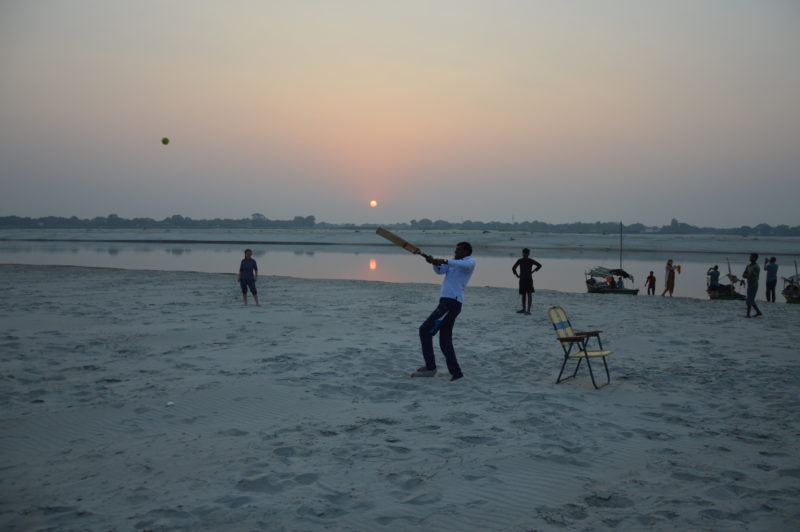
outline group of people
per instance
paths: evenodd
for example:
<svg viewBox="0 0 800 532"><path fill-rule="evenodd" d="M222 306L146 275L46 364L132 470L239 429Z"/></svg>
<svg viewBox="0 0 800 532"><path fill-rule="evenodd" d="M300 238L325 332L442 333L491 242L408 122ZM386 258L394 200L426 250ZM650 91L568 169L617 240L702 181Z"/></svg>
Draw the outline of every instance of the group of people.
<svg viewBox="0 0 800 532"><path fill-rule="evenodd" d="M412 373L412 377L432 377L436 375L437 368L433 347L433 337L438 334L440 347L450 374L450 381L455 381L463 377L452 342L453 327L462 307L465 289L474 271L476 263L472 256L472 247L469 242L458 242L452 259L439 259L417 251L431 266L437 275L444 275L437 306L419 327L422 356L425 364ZM524 247L521 258L512 266L512 272L519 280L519 290L522 308L516 312L530 315L534 290L533 274L541 269L542 265L530 257L530 250ZM241 262L237 279L240 285L244 304L248 303L247 294L249 289L256 304L259 304L256 285L258 274L258 266L252 255L252 250L247 249ZM747 281L747 317L751 317L751 309L755 310L757 316L763 315L755 302L760 272L757 253L753 253L742 277ZM764 263L767 274L767 301L774 301L777 281L777 260L773 257ZM680 272L680 266L673 265L673 259L668 259L665 272L666 282L662 296L673 294L675 283L675 271ZM656 279L652 270L646 280L648 295L655 295ZM708 271L713 284L719 284L719 268L715 266Z"/></svg>
<svg viewBox="0 0 800 532"><path fill-rule="evenodd" d="M680 266L675 266L672 259L669 259L666 264L665 271L665 287L661 295L663 298L668 293L671 298L673 295L675 284L675 274L680 272ZM645 285L647 288L648 295L655 295L656 289L656 278L653 271L650 271L648 276L645 281Z"/></svg>

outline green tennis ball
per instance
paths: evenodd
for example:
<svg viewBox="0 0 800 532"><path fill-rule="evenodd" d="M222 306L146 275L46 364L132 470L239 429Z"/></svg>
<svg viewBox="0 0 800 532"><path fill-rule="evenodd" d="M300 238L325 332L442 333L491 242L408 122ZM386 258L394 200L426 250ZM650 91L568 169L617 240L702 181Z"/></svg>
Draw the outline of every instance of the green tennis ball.
<svg viewBox="0 0 800 532"><path fill-rule="evenodd" d="M168 145L170 141L170 139L166 137L163 137L161 140L162 144L164 145Z"/></svg>

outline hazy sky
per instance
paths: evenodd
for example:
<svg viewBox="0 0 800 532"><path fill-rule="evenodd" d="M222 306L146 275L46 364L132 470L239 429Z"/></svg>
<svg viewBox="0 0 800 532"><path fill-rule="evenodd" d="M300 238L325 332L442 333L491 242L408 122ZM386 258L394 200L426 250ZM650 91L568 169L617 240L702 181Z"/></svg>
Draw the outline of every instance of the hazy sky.
<svg viewBox="0 0 800 532"><path fill-rule="evenodd" d="M258 212L272 219L311 215L328 222L402 222L422 218L460 220L620 221L662 225L674 217L689 224L715 226L800 223L800 2L793 0L583 0L362 0L210 1L196 0L0 0L0 215L166 217L176 213L195 218L246 217Z"/></svg>

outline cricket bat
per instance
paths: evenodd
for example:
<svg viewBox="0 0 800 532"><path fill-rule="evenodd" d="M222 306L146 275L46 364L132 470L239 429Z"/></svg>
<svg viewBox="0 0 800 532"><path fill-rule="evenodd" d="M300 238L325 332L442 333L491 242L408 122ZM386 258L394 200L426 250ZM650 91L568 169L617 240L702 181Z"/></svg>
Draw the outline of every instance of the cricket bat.
<svg viewBox="0 0 800 532"><path fill-rule="evenodd" d="M420 249L397 235L381 227L376 229L376 233L380 236L401 247L412 253L421 254Z"/></svg>

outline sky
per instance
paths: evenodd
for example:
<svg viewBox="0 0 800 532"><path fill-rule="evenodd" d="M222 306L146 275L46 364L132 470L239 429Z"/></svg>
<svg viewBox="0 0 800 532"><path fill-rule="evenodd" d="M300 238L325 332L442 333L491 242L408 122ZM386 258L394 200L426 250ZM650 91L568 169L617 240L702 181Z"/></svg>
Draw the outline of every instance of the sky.
<svg viewBox="0 0 800 532"><path fill-rule="evenodd" d="M800 2L793 0L402 0L227 0L1 0L0 5L0 216L152 217L243 218L258 212L273 220L312 215L329 223L395 223L418 219L569 222L619 221L664 226L673 218L697 226L800 225Z"/></svg>

